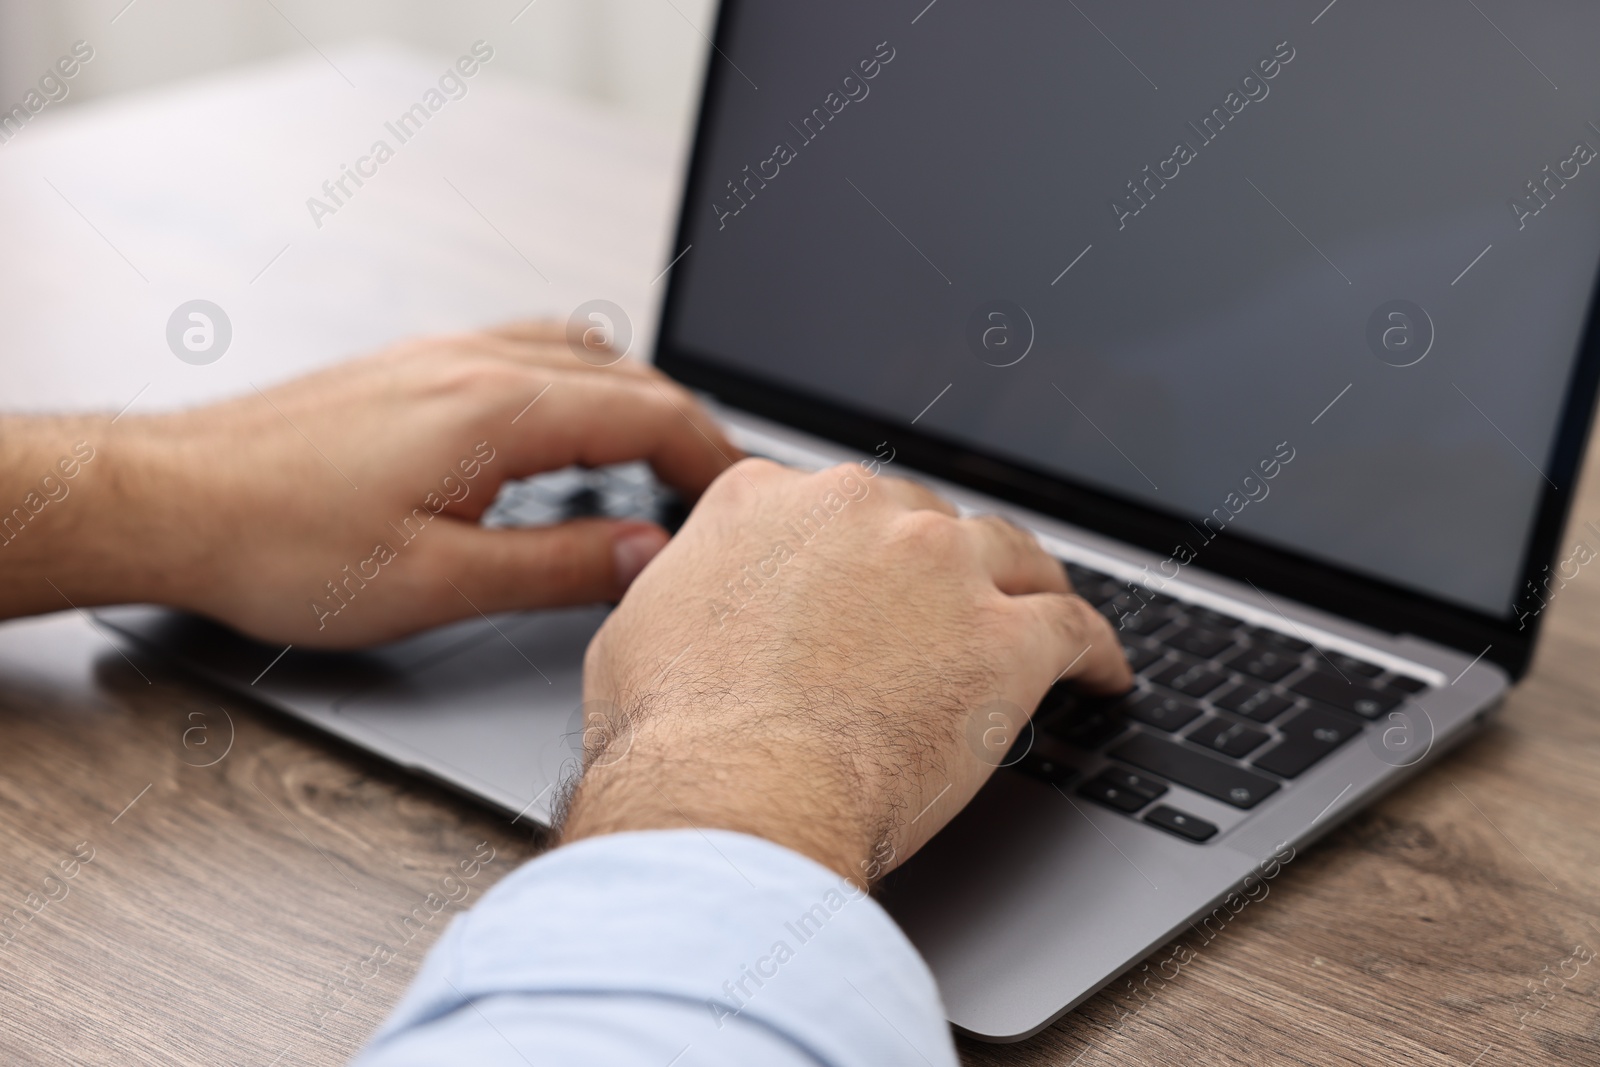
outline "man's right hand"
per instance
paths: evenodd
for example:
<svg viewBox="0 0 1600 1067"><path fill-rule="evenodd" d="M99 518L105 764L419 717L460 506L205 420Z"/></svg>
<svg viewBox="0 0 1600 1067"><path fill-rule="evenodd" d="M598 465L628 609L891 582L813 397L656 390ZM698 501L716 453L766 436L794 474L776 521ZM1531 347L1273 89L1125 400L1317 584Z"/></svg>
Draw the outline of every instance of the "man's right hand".
<svg viewBox="0 0 1600 1067"><path fill-rule="evenodd" d="M590 646L585 670L592 745L585 778L570 803L563 836L569 841L606 832L692 826L750 832L795 849L850 877L870 879L907 858L965 805L991 773L998 757L973 741L997 709L1016 726L1063 674L1092 692L1117 693L1131 686L1131 673L1108 622L1071 589L1062 567L1026 532L997 517L961 518L949 503L921 486L847 465L807 475L762 460L745 460L715 480L681 531L637 580Z"/></svg>

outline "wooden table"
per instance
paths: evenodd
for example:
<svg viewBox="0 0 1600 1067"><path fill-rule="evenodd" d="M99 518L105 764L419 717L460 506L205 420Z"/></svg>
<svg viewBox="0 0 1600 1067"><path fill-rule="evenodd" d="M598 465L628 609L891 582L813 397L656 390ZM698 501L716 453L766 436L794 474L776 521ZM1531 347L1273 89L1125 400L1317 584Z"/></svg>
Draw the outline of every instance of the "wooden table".
<svg viewBox="0 0 1600 1067"><path fill-rule="evenodd" d="M540 833L381 764L282 717L118 651L72 615L0 627L0 896L9 909L33 893L49 901L0 954L0 1061L11 1063L339 1065L358 1048L399 996L457 904L447 904L385 965L368 963L377 940L396 945L394 927L465 861L494 850L465 903L541 848ZM969 1064L1473 1065L1600 1063L1600 962L1581 964L1600 944L1600 618L1600 578L1583 574L1552 604L1538 664L1489 731L1283 869L1266 898L1248 907L1210 944L1187 938L1197 957L1171 981L1155 976L1138 993L1107 994L1032 1041L1011 1047L962 1043ZM1600 456L1592 456L1577 523L1600 515Z"/></svg>

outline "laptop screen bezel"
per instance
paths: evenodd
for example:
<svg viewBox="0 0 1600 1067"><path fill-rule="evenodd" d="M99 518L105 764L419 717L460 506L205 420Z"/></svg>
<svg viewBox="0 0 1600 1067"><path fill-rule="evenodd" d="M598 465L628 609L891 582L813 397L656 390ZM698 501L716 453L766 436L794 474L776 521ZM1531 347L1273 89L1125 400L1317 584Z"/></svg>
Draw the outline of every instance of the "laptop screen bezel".
<svg viewBox="0 0 1600 1067"><path fill-rule="evenodd" d="M730 367L710 355L674 343L684 291L681 279L685 261L668 272L654 361L668 375L729 405L865 453L887 439L896 450L897 463L1162 555L1195 532L1188 520L923 430ZM1545 612L1533 613L1520 628L1515 611L1506 619L1239 534L1224 532L1207 544L1203 568L1389 633L1409 633L1497 663L1517 679L1528 667ZM1569 380L1557 432L1543 471L1547 473L1520 568L1516 604L1524 604L1526 589L1541 590L1575 500L1576 483L1593 419L1600 376L1600 283L1598 279L1586 310L1581 343ZM713 114L720 93L744 85L726 58L733 23L745 6L737 0L723 0L717 18L673 244L673 255L688 247L699 215L712 203L708 172Z"/></svg>

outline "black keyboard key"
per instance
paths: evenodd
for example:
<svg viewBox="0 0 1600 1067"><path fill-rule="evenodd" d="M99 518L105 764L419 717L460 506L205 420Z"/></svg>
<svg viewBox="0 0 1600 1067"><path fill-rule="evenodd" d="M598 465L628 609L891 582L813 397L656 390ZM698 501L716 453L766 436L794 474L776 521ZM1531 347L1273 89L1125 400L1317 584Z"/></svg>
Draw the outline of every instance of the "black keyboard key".
<svg viewBox="0 0 1600 1067"><path fill-rule="evenodd" d="M1033 718L1036 723L1041 724L1049 721L1055 717L1075 710L1082 697L1067 683L1061 682L1055 684L1048 690L1035 711Z"/></svg>
<svg viewBox="0 0 1600 1067"><path fill-rule="evenodd" d="M1093 592L1092 602L1099 606L1103 610L1108 610L1108 606L1119 596L1125 592L1124 585L1114 580L1108 580L1091 588ZM1112 612L1112 618L1115 619L1116 612Z"/></svg>
<svg viewBox="0 0 1600 1067"><path fill-rule="evenodd" d="M1185 736L1188 741L1231 758L1241 758L1258 748L1271 736L1266 732L1244 724L1213 717Z"/></svg>
<svg viewBox="0 0 1600 1067"><path fill-rule="evenodd" d="M1171 622L1171 616L1163 609L1152 606L1132 614L1126 614L1113 621L1121 631L1148 636L1166 627Z"/></svg>
<svg viewBox="0 0 1600 1067"><path fill-rule="evenodd" d="M1175 732L1202 714L1202 709L1192 702L1178 697L1166 697L1153 693L1146 693L1129 702L1128 715L1141 722L1168 732Z"/></svg>
<svg viewBox="0 0 1600 1067"><path fill-rule="evenodd" d="M1112 767L1105 770L1099 777L1127 791L1141 795L1153 800L1167 792L1169 788L1166 784L1148 776L1120 768Z"/></svg>
<svg viewBox="0 0 1600 1067"><path fill-rule="evenodd" d="M1106 603L1106 608L1119 614L1135 614L1151 606L1150 595L1147 591L1124 585L1116 596Z"/></svg>
<svg viewBox="0 0 1600 1067"><path fill-rule="evenodd" d="M1075 589L1079 590L1088 585L1110 581L1109 576L1087 567L1067 561L1064 566Z"/></svg>
<svg viewBox="0 0 1600 1067"><path fill-rule="evenodd" d="M1332 669L1333 673L1349 678L1375 679L1383 673L1383 668L1363 660L1337 653L1330 652L1318 657L1314 662L1317 669L1326 671Z"/></svg>
<svg viewBox="0 0 1600 1067"><path fill-rule="evenodd" d="M1169 667L1153 676L1153 681L1191 697L1201 697L1222 685L1228 678L1227 673L1208 663L1188 663L1180 662Z"/></svg>
<svg viewBox="0 0 1600 1067"><path fill-rule="evenodd" d="M1153 646L1125 639L1122 644L1122 648L1132 670L1136 673L1140 672L1162 658L1164 654L1163 650L1158 646Z"/></svg>
<svg viewBox="0 0 1600 1067"><path fill-rule="evenodd" d="M1101 776L1080 787L1079 794L1126 813L1135 812L1147 805L1151 798L1124 788Z"/></svg>
<svg viewBox="0 0 1600 1067"><path fill-rule="evenodd" d="M1112 624L1114 628L1119 628L1124 617L1136 614L1142 606L1142 602L1134 602L1124 589L1111 597L1098 604L1098 609Z"/></svg>
<svg viewBox="0 0 1600 1067"><path fill-rule="evenodd" d="M1235 644L1235 636L1229 631L1212 629L1202 626L1191 625L1162 640L1169 646L1203 659L1212 659Z"/></svg>
<svg viewBox="0 0 1600 1067"><path fill-rule="evenodd" d="M1189 606L1186 613L1194 624L1211 629L1225 631L1235 630L1243 625L1242 621L1232 616L1201 607Z"/></svg>
<svg viewBox="0 0 1600 1067"><path fill-rule="evenodd" d="M1128 727L1128 719L1124 709L1098 709L1088 712L1069 724L1055 735L1066 744L1084 751L1097 750L1122 735Z"/></svg>
<svg viewBox="0 0 1600 1067"><path fill-rule="evenodd" d="M1229 660L1228 665L1234 669L1268 682L1279 681L1301 665L1301 656L1291 652L1255 647Z"/></svg>
<svg viewBox="0 0 1600 1067"><path fill-rule="evenodd" d="M1284 736L1283 740L1254 761L1254 766L1285 778L1294 778L1363 730L1362 726L1332 712L1311 708L1302 711L1288 720L1279 727Z"/></svg>
<svg viewBox="0 0 1600 1067"><path fill-rule="evenodd" d="M1418 693L1430 688L1428 684L1417 679L1401 675L1397 675L1388 679L1385 684L1390 688L1397 689L1410 694Z"/></svg>
<svg viewBox="0 0 1600 1067"><path fill-rule="evenodd" d="M1035 744L1015 765L1018 770L1052 784L1065 785L1076 779L1080 772L1070 761L1064 760L1045 746Z"/></svg>
<svg viewBox="0 0 1600 1067"><path fill-rule="evenodd" d="M1064 683L1051 687L1034 719L1042 731L1078 749L1095 750L1118 737L1128 728L1128 703L1126 698L1090 698L1074 692Z"/></svg>
<svg viewBox="0 0 1600 1067"><path fill-rule="evenodd" d="M1307 642L1276 630L1260 627L1252 627L1247 630L1252 641L1260 645L1293 653L1302 653L1311 649L1311 645Z"/></svg>
<svg viewBox="0 0 1600 1067"><path fill-rule="evenodd" d="M1345 681L1336 676L1318 671L1310 674L1293 685L1293 691L1343 710L1353 712L1370 720L1400 704L1406 694L1392 689L1381 689L1355 681Z"/></svg>
<svg viewBox="0 0 1600 1067"><path fill-rule="evenodd" d="M1147 734L1140 734L1123 743L1111 752L1113 758L1147 770L1173 782L1243 809L1250 809L1279 789L1278 784L1252 772L1195 749Z"/></svg>
<svg viewBox="0 0 1600 1067"><path fill-rule="evenodd" d="M1156 808L1145 815L1143 820L1191 841L1202 842L1208 840L1219 831L1214 824L1163 805Z"/></svg>
<svg viewBox="0 0 1600 1067"><path fill-rule="evenodd" d="M603 500L599 491L591 486L585 485L572 491L561 502L562 514L564 518L596 517L604 514Z"/></svg>
<svg viewBox="0 0 1600 1067"><path fill-rule="evenodd" d="M1092 604L1099 606L1111 600L1123 591L1123 585L1108 577L1086 581L1081 583L1075 582L1073 587L1077 593Z"/></svg>
<svg viewBox="0 0 1600 1067"><path fill-rule="evenodd" d="M1238 685L1212 700L1215 705L1260 723L1268 722L1295 705L1292 701L1252 682L1240 682Z"/></svg>
<svg viewBox="0 0 1600 1067"><path fill-rule="evenodd" d="M655 521L670 533L676 533L686 521L692 506L676 493L664 493L656 505Z"/></svg>

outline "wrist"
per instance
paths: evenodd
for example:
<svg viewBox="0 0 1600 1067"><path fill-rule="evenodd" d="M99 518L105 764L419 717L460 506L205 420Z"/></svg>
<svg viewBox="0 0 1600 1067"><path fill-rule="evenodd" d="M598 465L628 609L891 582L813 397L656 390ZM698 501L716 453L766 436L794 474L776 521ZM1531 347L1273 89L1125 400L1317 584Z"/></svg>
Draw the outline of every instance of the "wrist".
<svg viewBox="0 0 1600 1067"><path fill-rule="evenodd" d="M878 827L862 814L859 784L848 765L806 755L804 743L791 743L780 753L750 749L728 751L724 742L729 734L698 716L692 731L679 724L642 724L621 756L614 747L589 759L590 765L565 810L559 831L562 844L609 833L666 829L728 830L761 837L809 858L853 881L871 883L885 870Z"/></svg>
<svg viewBox="0 0 1600 1067"><path fill-rule="evenodd" d="M153 587L152 577L168 571L174 532L150 528L147 487L159 480L150 469L153 450L143 420L118 426L98 416L17 417L0 420L0 615L11 616L98 605L146 600Z"/></svg>

